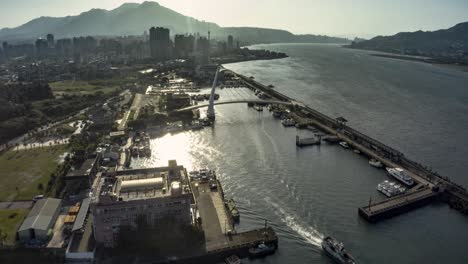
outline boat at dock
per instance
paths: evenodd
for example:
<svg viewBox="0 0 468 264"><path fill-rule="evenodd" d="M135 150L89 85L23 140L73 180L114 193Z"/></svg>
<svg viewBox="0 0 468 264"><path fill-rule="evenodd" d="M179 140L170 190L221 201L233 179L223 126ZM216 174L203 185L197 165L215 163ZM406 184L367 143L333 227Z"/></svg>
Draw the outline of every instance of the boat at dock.
<svg viewBox="0 0 468 264"><path fill-rule="evenodd" d="M226 258L225 261L226 264L241 264L242 262L240 258L236 255L232 255L232 256Z"/></svg>
<svg viewBox="0 0 468 264"><path fill-rule="evenodd" d="M283 114L283 112L278 110L274 110L272 114L273 116L273 117L277 118L281 118L281 117Z"/></svg>
<svg viewBox="0 0 468 264"><path fill-rule="evenodd" d="M379 161L375 159L371 159L370 161L369 159L369 165L370 165L377 168L383 168L383 166L382 162Z"/></svg>
<svg viewBox="0 0 468 264"><path fill-rule="evenodd" d="M349 149L349 146L347 142L343 141L341 141L340 143L339 141L339 146L340 144L343 148L348 149Z"/></svg>
<svg viewBox="0 0 468 264"><path fill-rule="evenodd" d="M296 122L292 119L285 119L281 121L282 125L286 127L291 127L296 125Z"/></svg>
<svg viewBox="0 0 468 264"><path fill-rule="evenodd" d="M340 138L336 136L331 135L327 135L323 137L323 140L331 144L338 143L340 140Z"/></svg>
<svg viewBox="0 0 468 264"><path fill-rule="evenodd" d="M231 214L233 220L237 223L240 221L240 214L237 208L235 201L232 199L227 199L225 202L225 204L227 208Z"/></svg>
<svg viewBox="0 0 468 264"><path fill-rule="evenodd" d="M411 186L414 184L414 180L401 168L386 168L387 172L392 176L401 182L407 185L407 186Z"/></svg>
<svg viewBox="0 0 468 264"><path fill-rule="evenodd" d="M345 264L355 264L356 262L352 256L346 251L342 242L340 242L333 238L329 236L328 236L323 239L322 244L322 248L328 256L330 256L336 263Z"/></svg>
<svg viewBox="0 0 468 264"><path fill-rule="evenodd" d="M272 244L267 244L263 242L254 247L249 248L248 252L250 257L261 257L269 255L274 253L276 249L276 246Z"/></svg>
<svg viewBox="0 0 468 264"><path fill-rule="evenodd" d="M406 188L394 182L391 182L387 180L377 185L377 190L382 193L386 196L390 198L395 196L400 195L406 192Z"/></svg>
<svg viewBox="0 0 468 264"><path fill-rule="evenodd" d="M257 105L255 105L254 108L256 111L261 112L263 111L263 106Z"/></svg>
<svg viewBox="0 0 468 264"><path fill-rule="evenodd" d="M319 137L305 138L301 139L297 134L296 136L296 145L300 147L305 146L316 145L320 145L321 143L321 138Z"/></svg>

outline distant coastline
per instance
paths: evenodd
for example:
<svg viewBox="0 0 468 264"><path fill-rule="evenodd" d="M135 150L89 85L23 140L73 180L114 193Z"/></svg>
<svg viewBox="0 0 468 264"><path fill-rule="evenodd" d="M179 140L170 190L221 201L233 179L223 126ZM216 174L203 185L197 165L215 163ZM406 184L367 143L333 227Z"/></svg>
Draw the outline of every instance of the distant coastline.
<svg viewBox="0 0 468 264"><path fill-rule="evenodd" d="M453 63L444 62L440 60L435 58L416 56L407 55L389 54L382 54L374 53L369 55L373 56L386 58L403 60L420 62L437 65L443 66L459 70L466 72L468 72L468 65L465 65Z"/></svg>
<svg viewBox="0 0 468 264"><path fill-rule="evenodd" d="M381 51L376 50L364 49L353 47L349 45L342 45L343 48L347 48L351 49L369 51L380 52L382 53L374 53L368 54L372 56L385 58L403 60L412 61L426 63L440 66L447 67L465 72L468 72L468 65L461 64L450 62L448 62L443 59L413 55L394 54L390 53L384 53Z"/></svg>

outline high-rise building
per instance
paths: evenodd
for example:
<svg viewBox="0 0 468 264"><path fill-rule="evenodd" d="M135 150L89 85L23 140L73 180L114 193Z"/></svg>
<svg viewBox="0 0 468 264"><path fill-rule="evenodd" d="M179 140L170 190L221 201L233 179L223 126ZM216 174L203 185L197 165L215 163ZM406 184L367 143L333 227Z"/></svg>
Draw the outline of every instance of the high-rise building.
<svg viewBox="0 0 468 264"><path fill-rule="evenodd" d="M2 43L3 53L3 55L6 61L8 58L8 41L7 43L6 41Z"/></svg>
<svg viewBox="0 0 468 264"><path fill-rule="evenodd" d="M199 37L196 41L196 50L198 55L197 58L197 63L201 64L205 64L209 63L210 45L208 38L204 37Z"/></svg>
<svg viewBox="0 0 468 264"><path fill-rule="evenodd" d="M170 33L169 29L161 27L152 27L150 30L150 49L151 57L155 59L160 61L169 59L171 56L171 46Z"/></svg>
<svg viewBox="0 0 468 264"><path fill-rule="evenodd" d="M174 39L174 50L175 54L173 54L179 58L185 58L189 56L194 50L195 42L195 37L192 35L176 35Z"/></svg>
<svg viewBox="0 0 468 264"><path fill-rule="evenodd" d="M234 39L232 35L229 35L227 41L227 48L229 51L233 50L234 46Z"/></svg>
<svg viewBox="0 0 468 264"><path fill-rule="evenodd" d="M57 40L56 44L56 48L55 46L58 55L62 57L71 57L73 53L72 54L73 49L72 40L68 38L69 39L61 39Z"/></svg>
<svg viewBox="0 0 468 264"><path fill-rule="evenodd" d="M2 48L0 46L0 64L4 62L5 60L5 58L4 53Z"/></svg>
<svg viewBox="0 0 468 264"><path fill-rule="evenodd" d="M52 34L47 34L47 38L46 36L48 45L49 48L54 48L55 44L54 39L54 35Z"/></svg>
<svg viewBox="0 0 468 264"><path fill-rule="evenodd" d="M36 55L39 57L43 57L47 55L48 48L48 44L47 40L43 39L44 38L40 38L36 40L35 45L36 51Z"/></svg>

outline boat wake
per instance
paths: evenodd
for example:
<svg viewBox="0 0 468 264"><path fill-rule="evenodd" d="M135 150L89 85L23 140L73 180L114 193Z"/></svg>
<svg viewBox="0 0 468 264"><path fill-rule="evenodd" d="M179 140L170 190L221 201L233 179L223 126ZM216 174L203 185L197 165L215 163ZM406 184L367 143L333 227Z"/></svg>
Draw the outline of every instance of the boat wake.
<svg viewBox="0 0 468 264"><path fill-rule="evenodd" d="M323 239L324 235L317 230L312 227L302 223L298 218L298 217L285 211L280 205L272 201L268 198L265 198L266 201L276 209L275 212L281 221L286 224L289 228L295 232L304 240L308 243L315 246L320 247Z"/></svg>

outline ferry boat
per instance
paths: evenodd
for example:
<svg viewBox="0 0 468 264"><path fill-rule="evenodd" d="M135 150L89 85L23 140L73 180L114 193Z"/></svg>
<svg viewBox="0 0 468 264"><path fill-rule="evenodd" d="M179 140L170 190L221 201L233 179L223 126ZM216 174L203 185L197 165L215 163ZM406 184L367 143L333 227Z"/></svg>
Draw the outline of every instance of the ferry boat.
<svg viewBox="0 0 468 264"><path fill-rule="evenodd" d="M379 161L375 159L371 159L370 161L369 159L369 165L370 165L377 168L382 168L383 166L383 164Z"/></svg>
<svg viewBox="0 0 468 264"><path fill-rule="evenodd" d="M343 141L339 142L339 143L343 148L348 149L349 149L349 146L347 142Z"/></svg>
<svg viewBox="0 0 468 264"><path fill-rule="evenodd" d="M290 127L295 126L296 122L292 119L285 119L281 121L282 125L286 127Z"/></svg>
<svg viewBox="0 0 468 264"><path fill-rule="evenodd" d="M377 185L377 190L382 193L386 196L390 198L401 194L405 193L406 189L406 188L401 186L401 185L394 183L396 182L391 182L387 180Z"/></svg>
<svg viewBox="0 0 468 264"><path fill-rule="evenodd" d="M248 252L249 252L250 257L260 257L268 255L274 253L276 249L275 245L271 244L267 244L263 242L254 247L249 248Z"/></svg>
<svg viewBox="0 0 468 264"><path fill-rule="evenodd" d="M328 236L323 239L322 243L322 247L326 254L332 258L336 263L345 264L354 264L356 263L354 259L351 255L347 253L342 242L340 242L329 236Z"/></svg>
<svg viewBox="0 0 468 264"><path fill-rule="evenodd" d="M392 176L395 178L408 186L412 186L414 183L413 179L401 168L386 168L387 172Z"/></svg>

